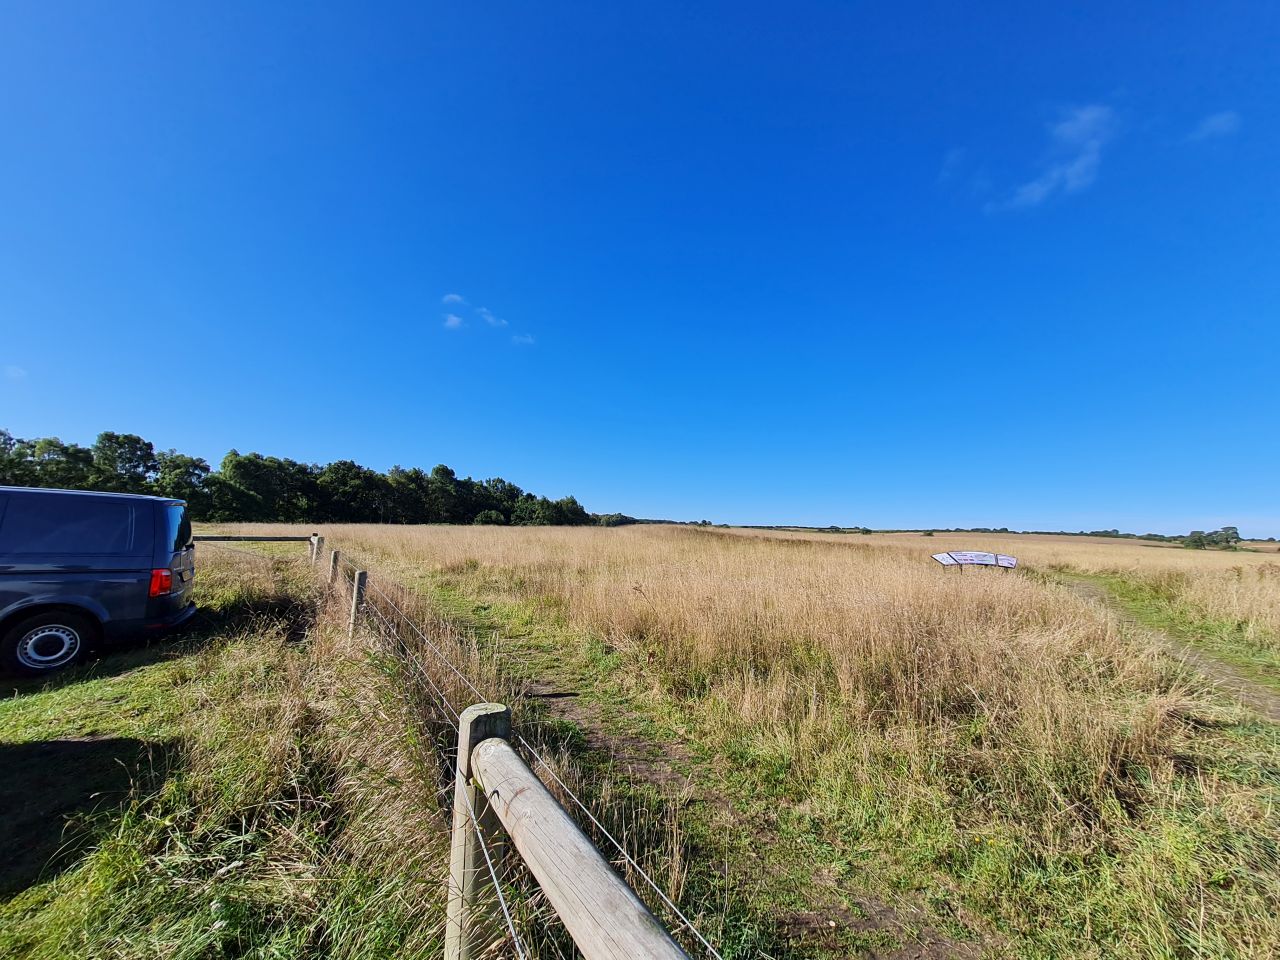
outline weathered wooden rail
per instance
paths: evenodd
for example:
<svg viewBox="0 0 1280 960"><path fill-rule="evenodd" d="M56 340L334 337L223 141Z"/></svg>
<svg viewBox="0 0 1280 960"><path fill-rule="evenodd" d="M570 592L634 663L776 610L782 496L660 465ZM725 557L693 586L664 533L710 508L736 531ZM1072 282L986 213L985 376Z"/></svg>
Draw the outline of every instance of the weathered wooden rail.
<svg viewBox="0 0 1280 960"><path fill-rule="evenodd" d="M500 883L504 847L502 827L586 960L626 960L631 957L658 960L689 960L688 956L583 833L510 744L510 710L502 704L484 703L467 707L460 716L453 818L445 960L473 960L493 941L494 914L487 887Z"/></svg>
<svg viewBox="0 0 1280 960"><path fill-rule="evenodd" d="M198 542L307 542L317 539L324 540L316 534L303 536L262 536L240 535L193 535L192 540Z"/></svg>
<svg viewBox="0 0 1280 960"><path fill-rule="evenodd" d="M309 542L309 561L314 565L322 553L324 545L325 538L317 533L309 535L291 535L276 536L254 535L194 535L191 540L196 543L203 542L219 543L246 542Z"/></svg>

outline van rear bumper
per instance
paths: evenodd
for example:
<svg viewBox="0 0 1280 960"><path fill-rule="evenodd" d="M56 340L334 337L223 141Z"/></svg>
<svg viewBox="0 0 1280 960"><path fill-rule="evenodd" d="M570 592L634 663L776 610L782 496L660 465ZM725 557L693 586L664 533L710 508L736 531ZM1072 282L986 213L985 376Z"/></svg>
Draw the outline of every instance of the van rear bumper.
<svg viewBox="0 0 1280 960"><path fill-rule="evenodd" d="M143 633L150 635L165 632L180 627L195 615L198 606L191 601L187 606L176 612L161 618L149 618L133 620L109 622L105 628L106 640L111 641Z"/></svg>

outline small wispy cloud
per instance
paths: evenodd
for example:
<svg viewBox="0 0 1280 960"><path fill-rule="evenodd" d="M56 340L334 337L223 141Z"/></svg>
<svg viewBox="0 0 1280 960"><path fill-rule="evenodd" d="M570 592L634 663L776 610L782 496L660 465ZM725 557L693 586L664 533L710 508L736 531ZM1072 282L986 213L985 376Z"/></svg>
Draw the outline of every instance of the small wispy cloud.
<svg viewBox="0 0 1280 960"><path fill-rule="evenodd" d="M1017 187L1006 201L987 205L988 212L1011 209L1029 209L1040 205L1056 195L1080 192L1093 184L1097 178L1104 146L1113 138L1116 124L1113 110L1108 106L1095 104L1069 109L1060 120L1048 126L1049 145L1044 168L1038 176Z"/></svg>
<svg viewBox="0 0 1280 960"><path fill-rule="evenodd" d="M1189 135L1187 139L1194 142L1234 135L1241 127L1241 116L1235 111L1229 110L1212 114L1204 117Z"/></svg>
<svg viewBox="0 0 1280 960"><path fill-rule="evenodd" d="M15 382L26 379L27 375L27 371L23 368L13 364L8 364L3 367L4 379Z"/></svg>
<svg viewBox="0 0 1280 960"><path fill-rule="evenodd" d="M455 306L457 312L451 311L443 315L443 327L448 330L459 330L465 327L475 327L478 322L490 328L501 329L509 327L508 321L485 306L474 306L459 293L447 293L442 298L442 303ZM510 343L516 346L532 346L535 341L531 334L517 334L510 337Z"/></svg>
<svg viewBox="0 0 1280 960"><path fill-rule="evenodd" d="M938 184L949 183L959 176L965 163L967 152L964 148L951 148L945 155L937 179Z"/></svg>

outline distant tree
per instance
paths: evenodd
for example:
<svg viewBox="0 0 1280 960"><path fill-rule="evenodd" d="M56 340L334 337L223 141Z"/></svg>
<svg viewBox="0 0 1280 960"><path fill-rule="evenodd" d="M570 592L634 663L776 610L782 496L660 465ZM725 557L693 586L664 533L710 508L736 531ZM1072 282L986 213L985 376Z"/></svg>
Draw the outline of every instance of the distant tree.
<svg viewBox="0 0 1280 960"><path fill-rule="evenodd" d="M514 507L509 521L515 525L551 525L554 520L552 509L548 500L527 493Z"/></svg>
<svg viewBox="0 0 1280 960"><path fill-rule="evenodd" d="M612 514L595 515L595 523L601 526L607 527L611 527L636 524L638 521L633 517L619 513L610 513Z"/></svg>
<svg viewBox="0 0 1280 960"><path fill-rule="evenodd" d="M481 481L460 477L449 467L440 463L428 473L419 468L394 467L385 475L346 459L321 466L253 453L228 452L215 472L205 460L170 450L157 453L151 443L136 435L103 431L90 448L51 437L26 440L0 429L0 484L149 493L187 500L194 519L230 521L437 523L508 522L540 525L638 522L616 513L606 521L592 515L572 496L554 500L538 497L499 477Z"/></svg>
<svg viewBox="0 0 1280 960"><path fill-rule="evenodd" d="M192 457L170 450L157 453L158 470L152 486L157 494L187 501L192 518L198 520L207 519L212 505L212 498L207 488L210 466L204 459Z"/></svg>
<svg viewBox="0 0 1280 960"><path fill-rule="evenodd" d="M1229 550L1237 549L1241 539L1238 529L1233 526L1226 526L1210 532L1194 531L1182 539L1184 547L1195 549L1215 548Z"/></svg>
<svg viewBox="0 0 1280 960"><path fill-rule="evenodd" d="M927 530L922 532L922 536L927 537L931 537L935 536L934 530Z"/></svg>
<svg viewBox="0 0 1280 960"><path fill-rule="evenodd" d="M320 509L321 494L315 468L290 459L283 459L254 453L240 454L232 449L223 459L220 472L225 479L255 496L261 504L262 520L275 520L285 522L303 522L316 519Z"/></svg>
<svg viewBox="0 0 1280 960"><path fill-rule="evenodd" d="M69 444L54 437L36 439L30 446L29 460L33 468L33 486L67 489L92 489L93 455L91 450L73 443Z"/></svg>
<svg viewBox="0 0 1280 960"><path fill-rule="evenodd" d="M428 484L427 499L430 522L445 523L465 523L470 521L474 515L469 513L467 491L452 469L443 464L437 464L431 471Z"/></svg>
<svg viewBox="0 0 1280 960"><path fill-rule="evenodd" d="M575 497L567 496L553 502L555 520L553 522L558 525L585 525L591 523L591 517Z"/></svg>
<svg viewBox="0 0 1280 960"><path fill-rule="evenodd" d="M1224 526L1212 534L1211 538L1215 543L1224 547L1233 548L1241 542L1241 537L1237 527L1233 526Z"/></svg>
<svg viewBox="0 0 1280 960"><path fill-rule="evenodd" d="M508 516L525 493L519 486L499 477L484 480L479 486L487 508L499 510Z"/></svg>
<svg viewBox="0 0 1280 960"><path fill-rule="evenodd" d="M393 522L413 524L429 523L433 520L430 510L430 498L431 488L430 475L422 469L417 467L406 469L396 465L388 473L387 478L391 496Z"/></svg>
<svg viewBox="0 0 1280 960"><path fill-rule="evenodd" d="M585 525L592 523L592 518L575 498L571 496L554 501L541 497L525 494L512 510L511 523L515 525Z"/></svg>
<svg viewBox="0 0 1280 960"><path fill-rule="evenodd" d="M385 476L349 460L332 462L321 469L318 478L320 501L317 520L352 523L386 522L393 499L393 489Z"/></svg>
<svg viewBox="0 0 1280 960"><path fill-rule="evenodd" d="M204 519L220 522L271 519L266 513L261 499L258 495L232 483L220 473L212 473L207 476L204 486L207 498L207 507Z"/></svg>
<svg viewBox="0 0 1280 960"><path fill-rule="evenodd" d="M18 486L35 486L36 478L35 468L30 459L32 445L27 441L15 437L7 430L0 429L0 484Z"/></svg>
<svg viewBox="0 0 1280 960"><path fill-rule="evenodd" d="M499 510L488 509L477 514L473 522L476 525L503 525L507 522L505 517Z"/></svg>

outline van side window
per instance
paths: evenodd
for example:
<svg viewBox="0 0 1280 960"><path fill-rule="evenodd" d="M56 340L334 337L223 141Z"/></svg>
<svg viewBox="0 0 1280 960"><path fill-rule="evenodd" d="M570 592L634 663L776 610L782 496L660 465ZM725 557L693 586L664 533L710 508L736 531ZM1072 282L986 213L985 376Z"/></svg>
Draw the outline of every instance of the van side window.
<svg viewBox="0 0 1280 960"><path fill-rule="evenodd" d="M12 497L0 526L0 552L11 554L114 554L129 552L133 540L133 507L127 503L95 501L91 498L52 496Z"/></svg>
<svg viewBox="0 0 1280 960"><path fill-rule="evenodd" d="M182 504L170 504L166 508L169 538L171 542L171 549L176 552L182 550L191 544L192 538L192 528L187 513L186 506Z"/></svg>

